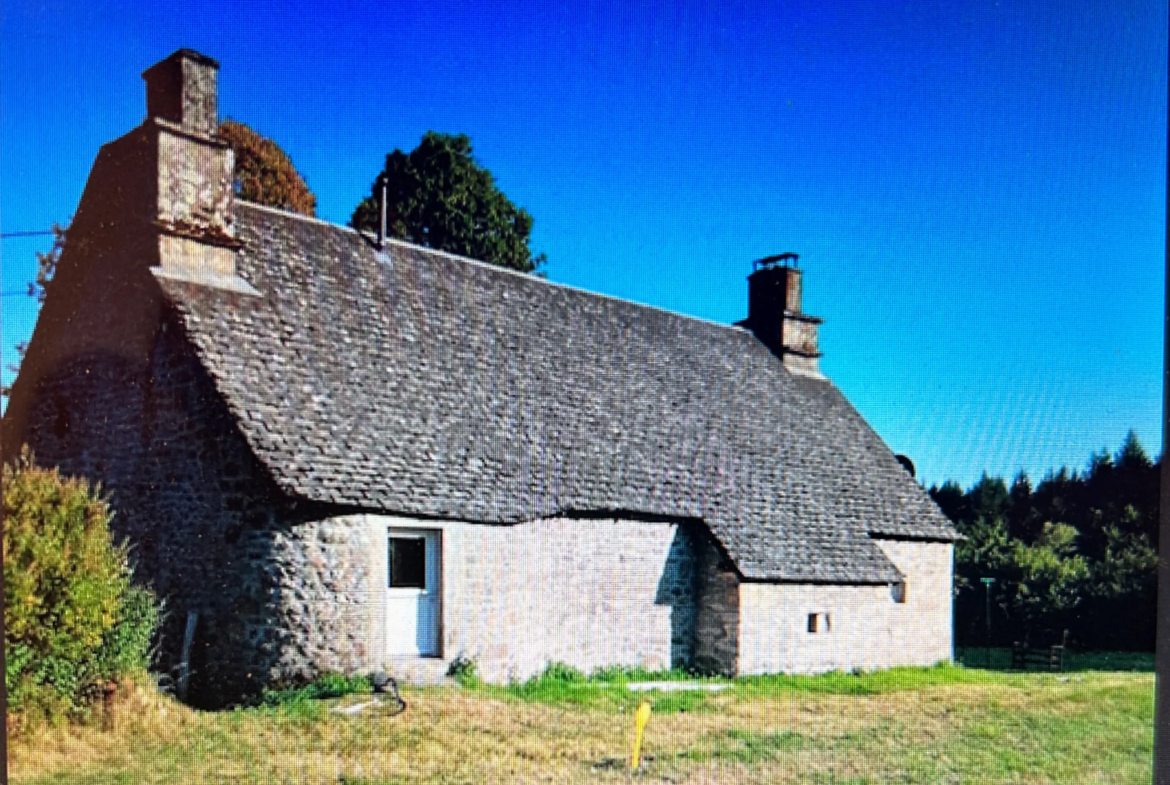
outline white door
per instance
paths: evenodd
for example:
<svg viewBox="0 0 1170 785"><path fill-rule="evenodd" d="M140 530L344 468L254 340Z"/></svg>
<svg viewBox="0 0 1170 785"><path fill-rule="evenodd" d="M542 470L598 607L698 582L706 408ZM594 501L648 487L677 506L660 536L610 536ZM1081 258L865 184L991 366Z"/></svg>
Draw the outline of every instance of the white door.
<svg viewBox="0 0 1170 785"><path fill-rule="evenodd" d="M435 656L439 654L440 542L439 531L390 529L388 531L388 548L386 653L392 655Z"/></svg>

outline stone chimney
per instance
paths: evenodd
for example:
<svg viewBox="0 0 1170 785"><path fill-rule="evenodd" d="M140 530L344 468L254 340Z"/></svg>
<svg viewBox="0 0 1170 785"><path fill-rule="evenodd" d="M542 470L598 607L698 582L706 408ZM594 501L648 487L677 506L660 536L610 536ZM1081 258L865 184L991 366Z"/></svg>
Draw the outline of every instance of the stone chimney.
<svg viewBox="0 0 1170 785"><path fill-rule="evenodd" d="M791 373L814 378L824 378L819 371L818 327L823 322L820 318L804 314L801 309L802 273L798 266L798 254L786 253L761 259L753 263L753 271L749 278L749 318L738 323L754 333L761 342L780 358Z"/></svg>
<svg viewBox="0 0 1170 785"><path fill-rule="evenodd" d="M214 137L218 126L217 105L217 77L219 65L215 60L189 49L180 49L165 59L146 70L142 75L147 84L147 112L149 117L164 121L190 134L207 138Z"/></svg>
<svg viewBox="0 0 1170 785"><path fill-rule="evenodd" d="M140 125L101 147L89 176L3 421L5 451L29 439L28 418L39 387L73 362L112 363L106 383L124 373L136 380L124 389L148 389L154 353L167 304L159 279L178 280L243 296L259 294L240 274L237 264L241 244L235 237L233 177L234 157L230 145L217 138L217 62L192 50L181 49L145 71L147 116Z"/></svg>
<svg viewBox="0 0 1170 785"><path fill-rule="evenodd" d="M250 293L256 291L237 275L236 253L241 244L235 238L233 172L236 160L231 148L216 136L219 125L217 86L220 63L190 49L181 49L141 74L146 81L146 121L142 127L157 140L158 198L155 224L159 230L159 265L153 270L156 275Z"/></svg>

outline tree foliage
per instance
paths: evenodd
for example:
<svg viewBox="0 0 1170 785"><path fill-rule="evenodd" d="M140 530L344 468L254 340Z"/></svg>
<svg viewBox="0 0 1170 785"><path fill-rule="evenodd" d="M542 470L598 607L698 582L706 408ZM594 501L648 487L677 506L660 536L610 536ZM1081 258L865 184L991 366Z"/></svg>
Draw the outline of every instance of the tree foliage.
<svg viewBox="0 0 1170 785"><path fill-rule="evenodd" d="M35 253L38 264L35 280L28 285L28 296L37 298L39 304L43 304L47 295L48 284L55 275L58 263L64 250L67 236L68 227L55 223L52 226L54 241L49 251Z"/></svg>
<svg viewBox="0 0 1170 785"><path fill-rule="evenodd" d="M533 255L528 245L534 219L527 211L514 205L498 188L492 174L475 160L470 139L465 135L449 135L428 131L414 150L407 154L397 149L386 157L385 168L375 179L368 196L355 209L350 222L354 228L376 232L380 225L381 180L385 178L387 190L387 231L389 236L523 272L536 272L546 261L544 254Z"/></svg>
<svg viewBox="0 0 1170 785"><path fill-rule="evenodd" d="M56 223L51 226L55 241L48 251L35 253L38 265L35 279L28 284L27 296L36 298L39 304L43 304L47 295L48 284L54 276L66 243L67 227ZM19 373L20 365L28 348L28 341L21 341L16 344L17 361L8 365L7 370L14 376ZM11 392L11 385L0 385L0 396L7 397Z"/></svg>
<svg viewBox="0 0 1170 785"><path fill-rule="evenodd" d="M1088 648L1152 650L1155 628L1159 469L1131 431L1117 454L1102 453L1091 456L1086 472L1079 474L1064 468L1045 477L1034 489L1026 474L1018 474L1009 489L1002 479L985 475L967 491L951 481L930 489L931 496L966 537L955 546L956 634L960 645L986 645L988 591L992 606L992 643L999 645L1028 638L1037 646L1056 641L1067 628L1074 644ZM995 578L990 590L981 583L981 578Z"/></svg>
<svg viewBox="0 0 1170 785"><path fill-rule="evenodd" d="M244 124L228 119L221 123L218 132L219 137L230 145L235 153L234 182L236 196L244 200L311 216L315 215L316 199L302 176L295 168L289 156L273 141L263 136Z"/></svg>
<svg viewBox="0 0 1170 785"><path fill-rule="evenodd" d="M11 707L17 710L39 710L53 715L78 710L96 697L103 685L118 677L146 667L159 610L149 591L132 585L127 550L111 542L108 507L84 480L63 478L54 470L37 469L26 452L17 464L3 467L3 517L6 683Z"/></svg>

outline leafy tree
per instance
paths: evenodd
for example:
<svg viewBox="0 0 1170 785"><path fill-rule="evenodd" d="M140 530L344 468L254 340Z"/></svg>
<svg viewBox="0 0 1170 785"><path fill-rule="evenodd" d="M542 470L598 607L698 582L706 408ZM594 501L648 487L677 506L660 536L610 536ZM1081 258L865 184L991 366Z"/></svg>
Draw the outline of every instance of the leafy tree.
<svg viewBox="0 0 1170 785"><path fill-rule="evenodd" d="M973 588L978 585L978 577L993 577L1004 573L1011 564L1013 542L1001 518L979 518L972 522L960 525L959 530L965 536L956 545L956 562L961 568L958 578L960 586Z"/></svg>
<svg viewBox="0 0 1170 785"><path fill-rule="evenodd" d="M1036 488L1032 496L1033 504L1045 520L1057 520L1077 524L1076 517L1083 507L1080 501L1080 491L1083 481L1075 472L1071 472L1065 467L1061 467L1057 472L1046 475Z"/></svg>
<svg viewBox="0 0 1170 785"><path fill-rule="evenodd" d="M972 513L977 517L996 518L1004 516L1007 512L1010 505L1009 491L1002 478L988 476L985 472L979 482L974 486L969 494Z"/></svg>
<svg viewBox="0 0 1170 785"><path fill-rule="evenodd" d="M415 149L408 154L396 149L386 157L385 168L374 181L369 195L358 204L349 224L359 230L378 231L381 220L381 181L385 179L387 194L387 229L389 236L523 272L534 273L546 262L545 254L533 255L528 245L534 219L527 211L514 205L497 187L493 175L475 160L470 137L428 131Z"/></svg>
<svg viewBox="0 0 1170 785"><path fill-rule="evenodd" d="M261 135L245 124L228 119L221 123L217 135L231 146L235 154L234 180L236 196L244 200L311 216L315 215L316 199L286 153L273 141Z"/></svg>
<svg viewBox="0 0 1170 785"><path fill-rule="evenodd" d="M1155 639L1157 596L1157 572L1158 554L1143 534L1126 534L1116 526L1106 528L1106 548L1101 558L1092 565L1092 572L1085 591L1084 617L1098 621L1081 634L1087 645L1105 649L1133 649L1153 650Z"/></svg>
<svg viewBox="0 0 1170 785"><path fill-rule="evenodd" d="M147 666L159 608L148 591L131 585L127 550L112 543L109 528L110 513L106 505L84 480L63 478L55 471L35 467L26 451L16 465L3 466L3 520L6 681L11 709L38 711L53 718L79 710L96 697L104 683Z"/></svg>
<svg viewBox="0 0 1170 785"><path fill-rule="evenodd" d="M39 303L43 304L47 295L47 286L54 276L60 259L65 247L68 225L64 226L54 223L51 228L55 239L49 251L36 253L38 268L35 280L28 285L28 296L36 297Z"/></svg>
<svg viewBox="0 0 1170 785"><path fill-rule="evenodd" d="M1115 463L1120 470L1143 471L1152 468L1153 464L1133 429L1127 432L1126 438L1116 457Z"/></svg>
<svg viewBox="0 0 1170 785"><path fill-rule="evenodd" d="M1002 518L979 518L956 521L957 527L964 536L955 546L955 626L958 639L966 645L985 645L986 605L984 593L990 590L981 584L982 578L992 578L996 585L993 629L998 636L1004 634L1008 610L1002 601L1004 588L1012 571L1012 541Z"/></svg>
<svg viewBox="0 0 1170 785"><path fill-rule="evenodd" d="M952 480L947 480L941 487L933 486L927 491L931 497L949 519L958 524L969 519L969 511L965 493L960 485Z"/></svg>
<svg viewBox="0 0 1170 785"><path fill-rule="evenodd" d="M1076 552L1077 530L1067 524L1045 523L1040 536L1032 546L1016 540L1011 555L1011 569L1015 592L1009 595L1012 616L1021 623L1025 631L1034 633L1049 641L1059 637L1060 633L1071 621L1073 615L1082 602L1089 569L1086 560Z"/></svg>
<svg viewBox="0 0 1170 785"><path fill-rule="evenodd" d="M1028 543L1033 542L1040 533L1042 521L1038 512L1032 504L1032 488L1030 479L1025 472L1021 471L1016 476L1009 491L1008 524L1009 531L1012 537Z"/></svg>
<svg viewBox="0 0 1170 785"><path fill-rule="evenodd" d="M955 630L961 645L984 645L986 638L986 591L979 579L994 578L991 595L994 642L998 646L1028 637L1038 646L1058 639L1063 629L1069 629L1073 646L1147 650L1153 647L1155 624L1160 470L1132 431L1116 454L1104 451L1092 455L1083 474L1063 469L1049 474L1033 489L1027 474L1018 473L1009 490L1003 480L985 475L966 492L954 481L930 489L930 495L965 537L955 547Z"/></svg>
<svg viewBox="0 0 1170 785"><path fill-rule="evenodd" d="M51 226L55 241L48 251L35 253L38 264L37 274L33 282L28 283L28 296L37 298L39 304L43 304L47 294L48 285L54 276L65 245L68 227L55 223ZM9 364L8 369L14 376L19 373L20 366L28 347L28 343L23 341L16 344L17 362ZM0 396L7 397L11 392L11 385L2 385L0 389Z"/></svg>

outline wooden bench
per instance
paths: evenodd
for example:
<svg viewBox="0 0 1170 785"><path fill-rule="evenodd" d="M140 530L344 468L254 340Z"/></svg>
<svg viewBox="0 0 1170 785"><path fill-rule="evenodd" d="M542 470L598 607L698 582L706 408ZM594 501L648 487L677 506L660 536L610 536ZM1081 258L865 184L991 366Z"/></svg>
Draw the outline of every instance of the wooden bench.
<svg viewBox="0 0 1170 785"><path fill-rule="evenodd" d="M1034 669L1055 672L1063 672L1064 657L1067 646L1067 629L1062 636L1062 642L1048 647L1032 648L1026 640L1013 642L1012 649L1011 669L1023 671Z"/></svg>

